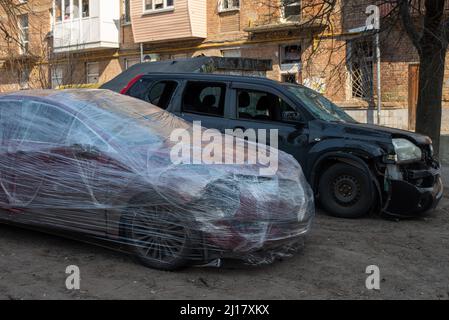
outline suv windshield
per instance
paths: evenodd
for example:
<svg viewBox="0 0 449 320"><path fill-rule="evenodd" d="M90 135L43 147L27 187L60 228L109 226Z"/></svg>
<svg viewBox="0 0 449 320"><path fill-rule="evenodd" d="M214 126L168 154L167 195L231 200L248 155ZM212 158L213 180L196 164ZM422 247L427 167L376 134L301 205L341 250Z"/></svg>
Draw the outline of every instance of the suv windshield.
<svg viewBox="0 0 449 320"><path fill-rule="evenodd" d="M340 108L322 95L308 88L300 86L294 85L286 85L288 90L292 93L303 102L304 107L309 111L317 118L326 121L349 122L355 123L356 121Z"/></svg>

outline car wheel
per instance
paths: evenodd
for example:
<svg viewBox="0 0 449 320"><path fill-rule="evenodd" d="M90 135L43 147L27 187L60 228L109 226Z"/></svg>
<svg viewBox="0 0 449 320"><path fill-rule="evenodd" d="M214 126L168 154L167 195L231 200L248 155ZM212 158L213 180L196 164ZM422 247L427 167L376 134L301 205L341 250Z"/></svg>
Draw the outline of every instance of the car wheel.
<svg viewBox="0 0 449 320"><path fill-rule="evenodd" d="M129 208L123 220L122 219L124 234L128 241L132 251L140 262L146 266L157 269L170 271L186 266L190 254L192 250L191 240L189 228L185 220L180 217L171 206L159 205L142 206Z"/></svg>
<svg viewBox="0 0 449 320"><path fill-rule="evenodd" d="M357 218L366 215L370 211L374 204L375 198L370 178L365 171L354 166L342 163L339 163L332 166L324 172L319 181L319 202L325 210L333 216L345 218Z"/></svg>

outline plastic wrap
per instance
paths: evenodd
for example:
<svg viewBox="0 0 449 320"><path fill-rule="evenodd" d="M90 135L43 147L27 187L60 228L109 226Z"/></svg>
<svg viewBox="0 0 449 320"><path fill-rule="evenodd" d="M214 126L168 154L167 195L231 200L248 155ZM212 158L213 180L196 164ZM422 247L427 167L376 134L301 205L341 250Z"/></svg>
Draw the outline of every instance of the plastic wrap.
<svg viewBox="0 0 449 320"><path fill-rule="evenodd" d="M289 155L279 151L277 172L271 176L261 176L259 164L174 164L169 157L175 143L169 138L174 129L192 130L192 125L148 103L105 90L74 90L58 91L46 90L24 92L0 96L0 220L58 232L67 236L80 234L134 254L142 263L154 268L175 269L191 262L199 264L222 258L237 258L253 264L267 263L277 257L286 255L301 242L301 238L309 229L314 213L313 195L298 163Z"/></svg>

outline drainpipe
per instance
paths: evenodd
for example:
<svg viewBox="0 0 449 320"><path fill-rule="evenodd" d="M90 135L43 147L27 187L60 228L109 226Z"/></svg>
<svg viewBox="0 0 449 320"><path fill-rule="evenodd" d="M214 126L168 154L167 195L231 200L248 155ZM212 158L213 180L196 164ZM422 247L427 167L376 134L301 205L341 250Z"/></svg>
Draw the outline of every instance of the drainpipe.
<svg viewBox="0 0 449 320"><path fill-rule="evenodd" d="M140 60L142 64L144 61L144 56L143 43L140 43Z"/></svg>
<svg viewBox="0 0 449 320"><path fill-rule="evenodd" d="M379 126L381 119L381 107L382 109L381 102L381 64L380 66L381 60L380 44L379 35L380 30L379 28L376 32L375 39L376 54L377 74L377 123Z"/></svg>

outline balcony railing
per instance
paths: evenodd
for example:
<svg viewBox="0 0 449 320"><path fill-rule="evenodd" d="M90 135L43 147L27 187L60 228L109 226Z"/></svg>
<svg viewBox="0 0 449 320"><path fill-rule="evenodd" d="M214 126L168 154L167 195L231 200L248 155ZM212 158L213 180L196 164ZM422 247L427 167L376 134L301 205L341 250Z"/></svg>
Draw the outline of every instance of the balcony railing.
<svg viewBox="0 0 449 320"><path fill-rule="evenodd" d="M99 17L89 17L85 18L56 22L54 26L53 34L54 40L54 53L69 51L88 50L92 49L111 48L119 48L119 34L118 27L113 20L103 20Z"/></svg>

